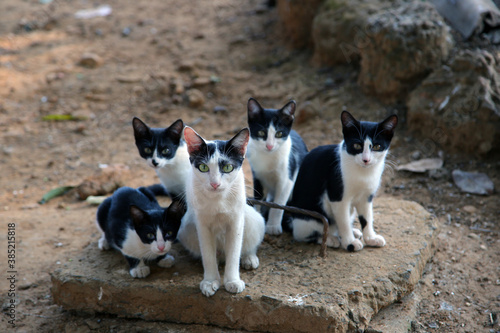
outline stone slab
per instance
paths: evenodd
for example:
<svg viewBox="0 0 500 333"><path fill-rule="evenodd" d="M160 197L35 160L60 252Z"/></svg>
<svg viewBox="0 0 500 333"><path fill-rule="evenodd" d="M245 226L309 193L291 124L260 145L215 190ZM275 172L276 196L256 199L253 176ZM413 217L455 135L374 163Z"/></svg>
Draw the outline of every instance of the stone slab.
<svg viewBox="0 0 500 333"><path fill-rule="evenodd" d="M368 328L371 319L382 309L400 300L411 292L420 278L426 263L433 254L433 243L436 237L436 220L421 206L413 202L382 198L375 200L374 214L376 230L385 237L387 244L384 248L364 248L361 252L353 253L330 248L326 259L318 257L320 245L295 243L289 234L276 237L267 236L259 251L260 267L253 271L242 271L241 276L246 283L246 289L240 294L234 295L225 291L223 287L211 298L204 297L199 289L203 271L201 261L193 259L177 244L174 250L178 262L171 268L152 267L151 275L144 279L132 279L128 273L125 260L115 251L100 252L97 247L97 239L76 258L52 273L52 293L54 301L65 309L93 313L107 313L123 317L191 324L208 324L226 328L256 331L279 332L303 332L320 331L345 332L349 330ZM223 265L219 265L222 276Z"/></svg>

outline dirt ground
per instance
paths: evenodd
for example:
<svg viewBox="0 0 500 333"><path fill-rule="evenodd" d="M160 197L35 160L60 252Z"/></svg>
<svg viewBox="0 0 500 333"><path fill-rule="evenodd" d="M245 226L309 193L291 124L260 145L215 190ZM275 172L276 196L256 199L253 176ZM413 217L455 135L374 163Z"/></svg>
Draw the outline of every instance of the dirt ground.
<svg viewBox="0 0 500 333"><path fill-rule="evenodd" d="M264 106L279 107L293 97L307 113L294 126L310 148L341 140L339 114L344 107L363 120L379 120L394 111L403 119L395 138L379 197L389 196L416 201L440 218L440 229L435 255L415 292L421 300L412 330L419 332L499 332L500 286L499 195L478 196L461 193L451 180L451 170L485 172L500 189L500 164L498 156L484 159L444 153L444 168L431 174L413 174L397 171L394 167L417 157L436 157L439 151L428 148L407 132L404 122L404 108L386 106L361 93L356 83L358 70L351 66L324 69L311 67L309 52L290 51L281 39L277 11L263 6L261 0L240 2L225 0L153 1L110 0L111 16L77 20L74 15L79 9L92 8L97 3L84 0L70 1L4 0L0 4L0 204L2 251L0 255L2 303L1 330L25 332L97 332L221 331L216 328L198 327L69 313L53 303L50 293L50 272L63 262L70 260L83 248L99 238L94 223L95 208L69 194L43 205L37 203L47 190L64 185L76 185L97 172L103 164L124 164L131 170L123 178L124 185L137 186L157 183L156 175L137 154L130 122L135 115L156 127L166 127L179 117L207 138L227 138L246 125L246 100L255 96ZM8 271L15 271L16 328L9 324L10 305ZM15 267L8 267L8 225L15 234ZM55 114L75 116L73 121L45 121L42 117Z"/></svg>

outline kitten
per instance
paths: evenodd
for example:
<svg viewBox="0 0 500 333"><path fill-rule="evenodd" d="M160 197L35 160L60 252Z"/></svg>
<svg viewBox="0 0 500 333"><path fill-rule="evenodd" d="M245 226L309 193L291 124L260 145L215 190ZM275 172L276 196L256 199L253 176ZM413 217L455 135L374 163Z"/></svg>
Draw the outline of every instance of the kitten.
<svg viewBox="0 0 500 333"><path fill-rule="evenodd" d="M355 208L362 228L363 241L368 246L381 247L385 245L385 239L374 232L373 224L372 200L379 186L384 168L385 160L398 120L396 115L390 116L380 123L357 121L348 111L343 111L341 115L344 139L339 145L333 145L321 146L314 149L306 156L301 166L295 185L292 198L289 205L318 212L326 216L330 224L328 239L328 245L332 247L340 247L352 251L360 251L363 247L360 231L352 227L355 217ZM316 220L303 216L295 215L292 220L293 235L296 240L301 241L321 242L323 230L323 225Z"/></svg>
<svg viewBox="0 0 500 333"><path fill-rule="evenodd" d="M254 197L259 200L263 199L283 205L289 200L298 171L304 157L307 153L307 147L298 133L291 129L293 123L296 106L295 101L291 101L279 110L262 108L255 99L250 98L248 102L248 121L250 132L250 139L248 147L248 159L252 169L254 184ZM283 210L277 209L270 209L267 221L266 230L268 234L277 235L282 233L282 224Z"/></svg>
<svg viewBox="0 0 500 333"><path fill-rule="evenodd" d="M138 118L134 117L132 122L133 126L136 145L139 151L140 156L145 159L150 167L154 168L167 194L174 199L182 200L184 196L186 179L190 168L189 159L185 143L181 138L184 125L181 119L176 120L169 128L151 128ZM151 189L157 194L166 194L159 191L157 187L152 186Z"/></svg>
<svg viewBox="0 0 500 333"><path fill-rule="evenodd" d="M128 187L121 187L100 205L97 211L97 225L102 234L97 246L102 250L107 250L112 247L120 251L128 262L130 275L135 278L143 278L149 275L151 269L144 262L149 261L156 261L160 267L171 267L174 263L174 258L166 253L171 249L172 242L176 239L185 207L179 201L175 201L167 208L161 208L152 192L143 187L136 189Z"/></svg>
<svg viewBox="0 0 500 333"><path fill-rule="evenodd" d="M186 198L188 205L188 210L183 220L178 236L179 241L196 257L201 256L204 269L204 277L200 285L200 289L205 296L211 296L220 288L221 280L218 270L217 252L225 255L225 262L224 285L226 290L232 293L240 293L245 289L245 283L240 278L239 271L240 259L244 269L256 269L259 265L259 260L256 254L257 249L263 239L265 231L264 219L254 208L246 204L246 198L243 172L241 168L245 155L249 138L249 129L243 129L229 141L206 141L191 128L186 126L184 133L188 148L192 169L186 187Z"/></svg>

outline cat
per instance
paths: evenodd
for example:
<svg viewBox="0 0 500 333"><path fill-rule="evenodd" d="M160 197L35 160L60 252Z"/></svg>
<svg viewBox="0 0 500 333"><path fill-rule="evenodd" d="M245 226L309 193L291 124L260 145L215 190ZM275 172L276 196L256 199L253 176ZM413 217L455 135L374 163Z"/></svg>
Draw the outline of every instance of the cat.
<svg viewBox="0 0 500 333"><path fill-rule="evenodd" d="M97 211L97 226L102 235L98 243L99 249L104 250L114 248L120 251L128 262L130 275L135 278L144 278L150 274L150 268L146 265L146 261L156 261L160 267L171 267L176 260L168 252L171 248L172 243L176 238L185 209L183 204L179 201L173 201L168 208L161 208L153 193L143 186L138 189L127 187L120 187L113 195L102 202Z"/></svg>
<svg viewBox="0 0 500 333"><path fill-rule="evenodd" d="M190 167L189 158L185 142L182 139L182 133L184 126L182 119L176 120L169 128L151 128L138 118L134 117L132 122L134 131L135 142L141 157L146 160L150 167L154 168L165 190L163 191L154 185L149 188L156 194L164 194L168 195L175 200L183 200L185 189L185 184Z"/></svg>
<svg viewBox="0 0 500 333"><path fill-rule="evenodd" d="M320 146L310 151L305 157L300 169L289 205L321 213L328 218L330 226L327 245L331 247L341 247L349 251L359 251L364 247L361 238L367 246L382 247L386 244L384 237L376 234L373 228L373 220L372 201L379 186L384 168L386 156L398 122L398 116L392 115L379 123L373 122L357 121L348 111L343 111L341 115L344 140L338 145ZM316 220L307 217L303 215L293 215L291 222L294 238L299 241L305 241L322 243L323 225ZM352 227L355 217L355 213L356 209L363 233Z"/></svg>
<svg viewBox="0 0 500 333"><path fill-rule="evenodd" d="M284 206L289 200L298 171L304 157L307 153L306 145L298 133L291 129L294 119L296 103L292 100L280 109L263 109L255 99L251 98L247 102L248 116L248 123L250 131L250 140L248 146L248 160L251 166L254 184L254 197L259 200L264 199ZM273 235L278 235L282 233L282 225L283 209L270 209L266 226L266 233Z"/></svg>
<svg viewBox="0 0 500 333"><path fill-rule="evenodd" d="M225 259L224 288L231 293L240 293L245 289L245 283L240 278L239 270L240 258L243 269L256 269L259 265L259 260L256 254L258 247L264 238L265 230L265 223L263 217L252 207L246 204L245 184L243 171L241 167L245 157L249 136L249 129L243 129L228 141L206 141L191 128L187 126L184 131L184 136L187 143L192 168L186 187L186 200L188 204L188 209L184 218L178 236L178 241L196 257L201 256L204 270L204 277L200 285L200 289L205 296L213 296L222 283L218 270L217 253L223 254Z"/></svg>

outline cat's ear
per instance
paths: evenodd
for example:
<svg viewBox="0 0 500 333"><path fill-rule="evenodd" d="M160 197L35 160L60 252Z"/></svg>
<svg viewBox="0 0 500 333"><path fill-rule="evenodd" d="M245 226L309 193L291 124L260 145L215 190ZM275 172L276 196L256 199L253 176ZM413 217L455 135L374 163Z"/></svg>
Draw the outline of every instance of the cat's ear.
<svg viewBox="0 0 500 333"><path fill-rule="evenodd" d="M296 101L292 100L286 104L283 108L278 111L281 115L282 120L287 124L285 125L289 125L293 122L294 118L294 114L296 110Z"/></svg>
<svg viewBox="0 0 500 333"><path fill-rule="evenodd" d="M391 135L392 136L398 123L398 119L397 115L393 114L380 123L379 122L379 127L383 129L384 132Z"/></svg>
<svg viewBox="0 0 500 333"><path fill-rule="evenodd" d="M130 213L134 226L136 229L144 223L147 218L147 213L138 207L134 205L130 205Z"/></svg>
<svg viewBox="0 0 500 333"><path fill-rule="evenodd" d="M357 126L359 123L349 112L344 110L341 114L341 121L344 129L345 128L351 128L349 127Z"/></svg>
<svg viewBox="0 0 500 333"><path fill-rule="evenodd" d="M263 109L258 102L254 98L250 98L247 103L248 117L249 120L261 118L260 117L263 110Z"/></svg>
<svg viewBox="0 0 500 333"><path fill-rule="evenodd" d="M178 119L169 127L165 130L167 134L167 136L171 138L174 142L174 143L178 144L181 138L183 129L184 127L183 121L180 119Z"/></svg>
<svg viewBox="0 0 500 333"><path fill-rule="evenodd" d="M185 206L183 202L178 200L174 200L170 205L165 212L166 216L166 221L168 222L172 222L177 226L178 224L179 228L181 223L182 218L184 215L186 210Z"/></svg>
<svg viewBox="0 0 500 333"><path fill-rule="evenodd" d="M138 117L134 117L132 123L134 131L134 135L136 139L148 137L150 136L150 128L141 120Z"/></svg>
<svg viewBox="0 0 500 333"><path fill-rule="evenodd" d="M230 145L237 149L241 156L245 156L249 139L250 134L249 133L249 129L247 128L243 128L245 129L240 130L229 142Z"/></svg>
<svg viewBox="0 0 500 333"><path fill-rule="evenodd" d="M187 125L184 129L184 137L188 147L188 151L190 155L195 153L199 151L204 148L206 144L203 138L194 131L195 130L188 126Z"/></svg>

